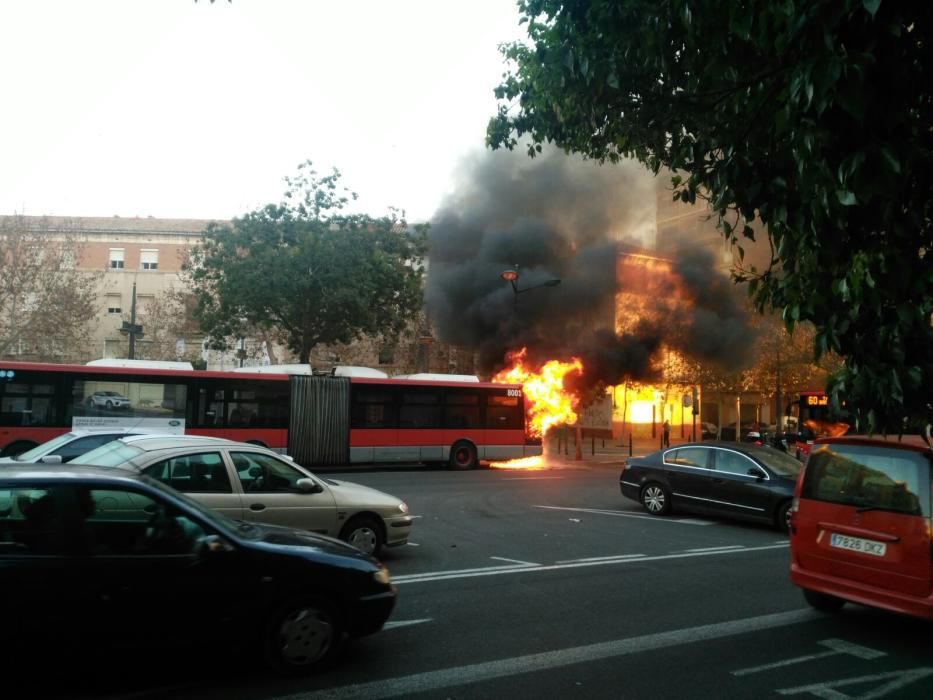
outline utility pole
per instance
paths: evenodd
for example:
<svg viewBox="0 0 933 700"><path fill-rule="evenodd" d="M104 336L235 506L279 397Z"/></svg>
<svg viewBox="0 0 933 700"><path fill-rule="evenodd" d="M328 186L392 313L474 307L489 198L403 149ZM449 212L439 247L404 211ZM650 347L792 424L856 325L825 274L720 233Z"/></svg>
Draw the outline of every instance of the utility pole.
<svg viewBox="0 0 933 700"><path fill-rule="evenodd" d="M136 290L136 283L134 282L132 290L131 311L131 319L129 322L123 321L120 332L129 335L129 340L128 359L135 359L135 351L136 339L143 337L144 334L141 325L136 325L136 303L137 299Z"/></svg>

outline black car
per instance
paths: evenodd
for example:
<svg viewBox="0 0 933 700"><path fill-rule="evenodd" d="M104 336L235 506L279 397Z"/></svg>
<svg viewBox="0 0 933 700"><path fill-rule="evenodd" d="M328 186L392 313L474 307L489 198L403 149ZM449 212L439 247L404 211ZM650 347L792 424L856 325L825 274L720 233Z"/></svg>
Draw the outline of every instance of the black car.
<svg viewBox="0 0 933 700"><path fill-rule="evenodd" d="M57 465L0 466L0 618L9 632L1 638L13 651L32 658L61 658L81 649L155 649L167 652L182 646L204 650L227 644L266 660L278 672L299 673L321 668L336 657L344 639L380 631L394 607L396 593L386 569L376 560L339 540L290 528L267 526L228 519L153 479L119 470Z"/></svg>
<svg viewBox="0 0 933 700"><path fill-rule="evenodd" d="M803 466L800 462L783 452L770 447L739 443L718 441L688 444L655 452L644 457L629 458L620 477L620 492L626 497L639 502L652 514L665 515L674 509L772 523L786 532L795 483Z"/></svg>

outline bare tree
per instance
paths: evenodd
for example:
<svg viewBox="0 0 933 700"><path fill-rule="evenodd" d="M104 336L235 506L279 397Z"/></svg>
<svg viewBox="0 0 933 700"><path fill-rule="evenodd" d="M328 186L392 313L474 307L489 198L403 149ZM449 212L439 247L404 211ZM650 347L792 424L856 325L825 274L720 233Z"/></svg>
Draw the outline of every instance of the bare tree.
<svg viewBox="0 0 933 700"><path fill-rule="evenodd" d="M47 219L27 220L22 214L0 218L0 356L45 361L75 361L89 354L101 273L75 269L82 247L77 230L68 231L52 230Z"/></svg>
<svg viewBox="0 0 933 700"><path fill-rule="evenodd" d="M135 353L139 359L158 360L183 360L194 361L200 359L203 334L194 316L194 309L196 302L194 295L179 289L170 288L151 299L144 309L137 314L137 323L143 327L144 337L136 344ZM124 320L130 321L130 315L124 312Z"/></svg>

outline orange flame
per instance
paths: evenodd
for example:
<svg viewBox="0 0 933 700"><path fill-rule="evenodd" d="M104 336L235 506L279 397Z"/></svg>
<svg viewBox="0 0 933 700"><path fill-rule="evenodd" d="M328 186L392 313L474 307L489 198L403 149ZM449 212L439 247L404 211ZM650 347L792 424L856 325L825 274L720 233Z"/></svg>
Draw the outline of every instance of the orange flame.
<svg viewBox="0 0 933 700"><path fill-rule="evenodd" d="M490 462L490 466L494 468L509 469L514 469L533 470L545 468L544 457L540 456L532 457L517 458L511 460Z"/></svg>
<svg viewBox="0 0 933 700"><path fill-rule="evenodd" d="M574 423L577 418L576 409L579 403L579 398L564 389L564 379L567 374L574 371L582 373L583 369L582 361L573 357L571 362L563 362L556 360L547 361L537 372L526 366L527 348L508 354L512 366L501 371L492 378L492 382L522 384L528 418L527 433L538 438L545 435L552 426L562 423Z"/></svg>

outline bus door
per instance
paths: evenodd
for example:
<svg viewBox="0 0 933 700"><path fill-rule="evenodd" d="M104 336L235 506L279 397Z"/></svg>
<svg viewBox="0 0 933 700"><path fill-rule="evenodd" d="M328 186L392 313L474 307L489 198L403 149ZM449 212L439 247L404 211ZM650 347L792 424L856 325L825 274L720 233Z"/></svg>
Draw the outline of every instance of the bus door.
<svg viewBox="0 0 933 700"><path fill-rule="evenodd" d="M350 464L350 395L351 385L348 377L294 375L290 377L291 384L288 453L295 461L304 466L335 465L342 466Z"/></svg>

